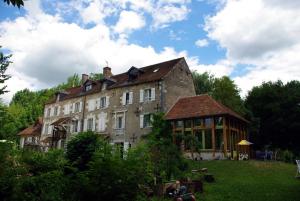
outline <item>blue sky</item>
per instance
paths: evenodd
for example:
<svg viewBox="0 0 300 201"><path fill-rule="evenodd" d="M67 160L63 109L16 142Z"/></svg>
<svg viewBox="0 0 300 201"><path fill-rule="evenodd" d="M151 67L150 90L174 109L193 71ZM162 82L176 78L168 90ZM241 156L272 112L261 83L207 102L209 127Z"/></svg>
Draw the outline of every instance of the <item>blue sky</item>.
<svg viewBox="0 0 300 201"><path fill-rule="evenodd" d="M300 78L300 60L297 55L300 50L300 22L299 18L300 4L292 0L153 0L75 0L71 1L45 0L29 0L25 2L25 7L20 9L0 3L0 43L6 53L13 53L13 63L8 72L13 76L7 83L11 92L2 96L7 103L15 92L24 88L35 90L53 86L66 80L68 76L79 73L101 72L106 60L115 74L123 72L131 66L136 66L140 67L184 56L192 70L196 70L200 73L208 71L218 77L226 75L231 77L241 90L243 98L251 88L265 81L281 79L285 82Z"/></svg>

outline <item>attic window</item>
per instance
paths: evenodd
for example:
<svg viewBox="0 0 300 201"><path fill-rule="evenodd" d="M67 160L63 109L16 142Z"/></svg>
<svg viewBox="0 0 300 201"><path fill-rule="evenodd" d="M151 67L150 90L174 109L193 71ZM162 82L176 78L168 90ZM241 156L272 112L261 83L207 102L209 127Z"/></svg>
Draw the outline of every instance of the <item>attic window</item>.
<svg viewBox="0 0 300 201"><path fill-rule="evenodd" d="M160 69L158 68L153 71L154 73L158 71Z"/></svg>
<svg viewBox="0 0 300 201"><path fill-rule="evenodd" d="M92 85L90 84L85 86L85 91L88 91L92 89Z"/></svg>

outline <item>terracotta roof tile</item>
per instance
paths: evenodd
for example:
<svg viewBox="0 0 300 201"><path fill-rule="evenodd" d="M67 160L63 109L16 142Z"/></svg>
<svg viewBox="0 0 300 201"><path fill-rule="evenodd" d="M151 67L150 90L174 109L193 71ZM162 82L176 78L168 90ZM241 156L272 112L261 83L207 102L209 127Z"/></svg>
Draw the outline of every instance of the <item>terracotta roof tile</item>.
<svg viewBox="0 0 300 201"><path fill-rule="evenodd" d="M30 126L18 133L18 135L41 135L42 125L42 117L39 117L37 121L36 120L35 124Z"/></svg>
<svg viewBox="0 0 300 201"><path fill-rule="evenodd" d="M115 83L109 86L108 85L108 89L112 89L115 88L129 86L144 83L156 81L161 79L181 60L185 58L178 58L173 60L163 62L140 68L139 69L141 72L137 78L131 81L129 81L129 76L127 72L121 74L113 75L109 80L113 81L117 81ZM102 84L104 80L104 79L96 81L93 81L93 85L94 85L90 91L85 92L82 86L74 87L65 90L66 95L60 100L66 100L72 98L79 97L85 95L96 93L101 91ZM56 102L55 97L51 98L46 104L50 104Z"/></svg>
<svg viewBox="0 0 300 201"><path fill-rule="evenodd" d="M235 117L243 121L248 122L248 121L238 114L229 108L218 102L208 95L204 94L202 95L180 98L167 113L165 116L166 120L181 119L197 117L213 116L222 115L230 115Z"/></svg>

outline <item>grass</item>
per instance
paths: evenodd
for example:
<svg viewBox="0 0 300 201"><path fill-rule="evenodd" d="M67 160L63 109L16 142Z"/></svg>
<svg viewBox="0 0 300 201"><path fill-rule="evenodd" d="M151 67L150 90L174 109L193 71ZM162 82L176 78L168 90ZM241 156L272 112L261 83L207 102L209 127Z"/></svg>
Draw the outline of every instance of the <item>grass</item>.
<svg viewBox="0 0 300 201"><path fill-rule="evenodd" d="M195 169L208 168L208 172L214 175L216 182L214 183L204 183L204 193L197 195L197 201L300 201L300 179L295 179L296 169L296 165L279 162L249 161L229 161L200 161L190 162L191 166L191 169Z"/></svg>

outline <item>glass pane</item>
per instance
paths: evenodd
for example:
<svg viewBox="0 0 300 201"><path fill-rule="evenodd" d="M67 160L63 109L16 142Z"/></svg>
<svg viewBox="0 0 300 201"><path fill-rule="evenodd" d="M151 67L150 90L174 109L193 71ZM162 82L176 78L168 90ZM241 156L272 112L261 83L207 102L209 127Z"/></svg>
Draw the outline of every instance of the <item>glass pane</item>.
<svg viewBox="0 0 300 201"><path fill-rule="evenodd" d="M215 142L216 150L220 150L223 149L223 129L216 129L215 132Z"/></svg>
<svg viewBox="0 0 300 201"><path fill-rule="evenodd" d="M211 128L212 126L212 118L205 118L205 127L207 128Z"/></svg>
<svg viewBox="0 0 300 201"><path fill-rule="evenodd" d="M202 131L196 131L195 134L195 141L196 145L195 143L196 150L198 148L199 149L203 149L203 138Z"/></svg>
<svg viewBox="0 0 300 201"><path fill-rule="evenodd" d="M185 141L184 145L185 143L185 150L190 150L192 146L192 143L193 137L190 131L185 131L184 133L185 137L183 138L185 138L184 143Z"/></svg>
<svg viewBox="0 0 300 201"><path fill-rule="evenodd" d="M194 126L196 127L200 127L202 123L202 119L198 118L194 120Z"/></svg>
<svg viewBox="0 0 300 201"><path fill-rule="evenodd" d="M176 121L175 126L175 128L183 128L183 121Z"/></svg>
<svg viewBox="0 0 300 201"><path fill-rule="evenodd" d="M215 123L216 127L222 127L223 125L223 117L216 117L215 119Z"/></svg>
<svg viewBox="0 0 300 201"><path fill-rule="evenodd" d="M211 130L205 130L205 149L212 149L212 134Z"/></svg>
<svg viewBox="0 0 300 201"><path fill-rule="evenodd" d="M191 120L186 120L184 121L185 127L186 128L191 128Z"/></svg>

